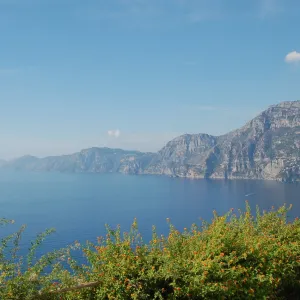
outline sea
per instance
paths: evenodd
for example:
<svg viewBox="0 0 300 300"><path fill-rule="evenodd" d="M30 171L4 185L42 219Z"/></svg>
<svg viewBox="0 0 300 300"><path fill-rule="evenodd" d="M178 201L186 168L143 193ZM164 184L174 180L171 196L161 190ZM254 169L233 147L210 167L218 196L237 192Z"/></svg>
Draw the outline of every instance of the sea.
<svg viewBox="0 0 300 300"><path fill-rule="evenodd" d="M257 204L263 210L269 210L273 206L277 208L285 204L294 206L288 214L290 219L300 216L300 184L294 184L271 181L245 180L194 180L161 176L85 173L47 173L12 171L0 171L0 217L15 220L14 224L0 228L0 239L17 230L25 223L26 227L21 243L22 251L28 248L32 239L38 234L49 228L55 228L55 232L45 240L41 248L41 253L67 246L77 241L83 245L88 241L95 242L97 238L106 234L106 224L113 228L120 224L122 231L127 232L134 219L137 219L139 229L145 241L150 240L152 233L153 224L158 234L167 234L169 229L166 219L170 218L172 224L179 230L190 226L195 223L200 225L203 219L209 222L212 218L214 209L221 215L231 210L245 209L245 203L247 199L254 212Z"/></svg>

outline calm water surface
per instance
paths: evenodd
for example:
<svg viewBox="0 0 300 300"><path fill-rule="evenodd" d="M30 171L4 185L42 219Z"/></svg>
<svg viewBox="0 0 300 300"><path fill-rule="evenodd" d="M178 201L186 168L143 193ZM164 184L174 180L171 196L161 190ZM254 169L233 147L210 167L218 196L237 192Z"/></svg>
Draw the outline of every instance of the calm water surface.
<svg viewBox="0 0 300 300"><path fill-rule="evenodd" d="M180 230L190 226L193 222L199 223L199 217L210 220L214 209L221 214L226 212L231 208L244 208L246 198L254 209L257 203L263 209L268 209L272 206L278 207L285 203L294 205L290 217L300 216L300 184L286 184L269 181L254 181L246 180L234 181L212 180L191 180L158 176L130 176L118 174L68 174L46 173L0 172L0 217L12 218L17 222L8 229L1 229L0 238L10 230L15 230L22 224L28 225L22 244L27 244L28 240L46 228L54 227L58 231L44 244L44 250L62 247L77 240L81 242L88 240L94 240L98 236L105 234L105 223L115 227L119 223L124 231L128 230L134 218L138 218L139 228L147 240L151 235L151 227L155 224L159 233L167 233L166 218L171 218L172 223Z"/></svg>

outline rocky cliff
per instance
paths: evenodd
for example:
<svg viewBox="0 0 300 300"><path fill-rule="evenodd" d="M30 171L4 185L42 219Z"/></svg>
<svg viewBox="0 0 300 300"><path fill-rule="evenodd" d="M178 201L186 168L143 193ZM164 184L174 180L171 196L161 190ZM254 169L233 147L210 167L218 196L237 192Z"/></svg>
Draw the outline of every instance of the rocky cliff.
<svg viewBox="0 0 300 300"><path fill-rule="evenodd" d="M180 177L199 178L223 178L266 179L288 181L300 181L300 100L291 102L284 102L270 107L241 128L222 136L213 136L205 134L188 134L180 136L169 142L156 154L105 148L90 148L74 154L40 159L30 156L23 157L11 162L5 163L1 166L7 168L41 171L96 172L118 172L132 174L160 174Z"/></svg>
<svg viewBox="0 0 300 300"><path fill-rule="evenodd" d="M267 179L289 181L295 181L300 180L300 101L285 102L272 106L249 122L243 127L239 129L222 136L215 137L204 134L188 135L181 136L168 143L157 155L146 169L144 173L157 174L164 174L183 177L200 178L234 178Z"/></svg>

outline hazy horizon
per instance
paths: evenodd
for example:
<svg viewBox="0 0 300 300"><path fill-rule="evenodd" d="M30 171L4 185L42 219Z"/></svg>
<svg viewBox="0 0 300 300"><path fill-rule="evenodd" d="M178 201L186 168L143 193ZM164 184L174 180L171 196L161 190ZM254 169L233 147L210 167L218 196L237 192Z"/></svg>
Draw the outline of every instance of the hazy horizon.
<svg viewBox="0 0 300 300"><path fill-rule="evenodd" d="M203 133L218 135L237 129L269 106L284 101L293 101L299 99L300 62L300 41L297 37L300 24L300 2L296 0L255 0L251 1L189 0L120 0L100 1L92 0L87 3L79 0L70 1L66 0L0 0L1 45L0 76L0 159L10 159L29 154L40 157L73 153L89 147L105 147L155 152L176 136L186 133Z"/></svg>
<svg viewBox="0 0 300 300"><path fill-rule="evenodd" d="M32 156L40 158L43 158L51 156L59 156L72 154L80 152L80 151L92 148L105 148L118 149L130 151L138 151L142 152L155 153L162 149L169 141L181 135L188 134L208 134L210 133L202 132L187 132L185 133L181 133L173 134L173 135L170 139L165 141L158 149L151 150L145 149L146 150L130 148L131 147L126 147L126 146L122 148L117 146L109 146L106 144L95 146L97 145L91 145L87 147L84 147L80 149L71 150L68 152L57 153L50 155L34 155L30 153L26 153L19 156L3 158L0 157L0 160L7 160L7 161L19 158L25 156ZM232 131L239 129L240 128L235 128L233 129L228 131L220 134L216 134L216 135L211 134L209 135L215 136L219 136L223 134L226 134ZM262 111L247 121L247 122L251 121L254 118L262 112ZM109 132L108 136L109 135L116 135L116 132ZM117 129L117 135L121 134ZM155 136L153 136L153 140L155 140ZM280 104L278 103L277 103L273 105ZM300 101L300 100L294 100L296 101ZM246 124L241 124L244 125Z"/></svg>

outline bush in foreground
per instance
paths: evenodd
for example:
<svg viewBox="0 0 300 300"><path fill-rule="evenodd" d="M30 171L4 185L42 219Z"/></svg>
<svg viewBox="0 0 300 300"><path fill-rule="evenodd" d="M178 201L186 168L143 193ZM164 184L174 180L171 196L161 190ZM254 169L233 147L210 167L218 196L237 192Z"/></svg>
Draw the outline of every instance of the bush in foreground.
<svg viewBox="0 0 300 300"><path fill-rule="evenodd" d="M235 215L232 211L220 217L215 213L211 223L203 223L201 227L194 225L180 233L170 222L170 231L168 236L158 236L153 227L153 238L146 245L139 234L136 221L132 224L131 231L122 235L120 229L113 230L107 227L107 237L98 239L98 244L89 243L81 249L88 262L86 265L80 265L71 257L72 247L49 253L38 260L34 258L36 248L51 230L39 236L33 244L26 260L22 260L17 254L18 244L23 228L17 233L3 240L0 252L0 299L204 299L291 299L300 293L300 222L297 218L292 223L287 222L287 213L289 209L284 206L275 211L260 213L257 208L256 217L251 214L249 206L246 202L246 211ZM10 241L14 246L8 253L7 246ZM45 271L49 266L51 270Z"/></svg>

